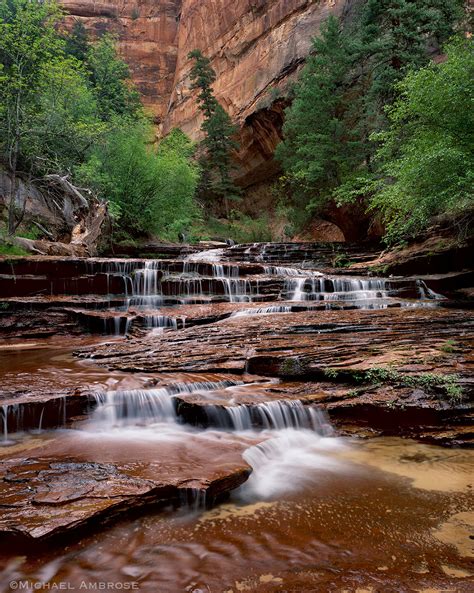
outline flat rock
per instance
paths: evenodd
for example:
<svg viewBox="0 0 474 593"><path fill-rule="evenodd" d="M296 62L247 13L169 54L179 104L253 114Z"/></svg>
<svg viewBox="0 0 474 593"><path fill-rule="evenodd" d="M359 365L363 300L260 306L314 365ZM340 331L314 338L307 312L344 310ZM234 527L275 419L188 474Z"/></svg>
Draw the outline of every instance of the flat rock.
<svg viewBox="0 0 474 593"><path fill-rule="evenodd" d="M119 447L112 442L105 452L102 440L91 435L76 442L67 436L58 443L48 444L35 455L35 451L28 451L29 457L0 461L0 486L2 502L0 506L0 532L3 542L15 541L26 544L62 536L88 527L93 528L145 507L195 501L196 497L210 501L221 496L242 484L250 474L250 468L241 458L242 447L223 442L206 442L206 446L199 449L195 446L189 449L182 442L173 447L165 445L153 450L132 444Z"/></svg>
<svg viewBox="0 0 474 593"><path fill-rule="evenodd" d="M91 351L81 351L80 356L93 358L96 362L109 368L152 372L230 370L241 372L246 370L260 375L300 378L350 374L381 367L395 370L414 364L428 365L433 373L472 373L473 320L465 311L436 309L394 309L382 310L311 311L285 315L271 315L231 318L222 323L189 328L177 333L144 336L137 340L100 346ZM449 352L450 342L461 343L464 347L456 352Z"/></svg>

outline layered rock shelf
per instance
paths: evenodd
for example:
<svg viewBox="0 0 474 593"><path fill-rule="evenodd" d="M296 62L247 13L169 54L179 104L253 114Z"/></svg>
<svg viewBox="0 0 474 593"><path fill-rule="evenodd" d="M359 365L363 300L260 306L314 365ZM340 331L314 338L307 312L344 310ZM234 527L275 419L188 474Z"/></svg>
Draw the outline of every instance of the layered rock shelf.
<svg viewBox="0 0 474 593"><path fill-rule="evenodd" d="M473 322L468 299L460 301L458 291L469 289L471 270L432 275L382 276L376 265L377 253L350 248L351 268L338 268L332 245L302 244L257 244L229 247L210 245L200 253L196 247L182 248L173 259L90 259L37 257L0 259L0 331L5 339L0 351L0 368L3 372L0 406L4 448L0 450L1 485L4 503L0 508L0 531L5 540L22 546L46 541L61 542L125 517L168 506L194 508L211 505L243 486L256 467L249 450L269 451L285 432L323 440L401 436L452 447L474 445L473 385Z"/></svg>
<svg viewBox="0 0 474 593"><path fill-rule="evenodd" d="M209 503L242 484L248 477L250 469L235 452L233 462L220 449L216 456L226 457L222 464L217 461L211 470L205 461L194 456L184 465L168 451L166 462L145 461L141 459L131 460L121 463L104 461L98 462L98 445L91 448L95 461L85 461L79 458L56 454L54 458L34 457L22 458L0 462L2 509L0 517L0 533L3 541L22 546L61 537L66 533L97 529L103 524L140 509L173 503L177 505L205 500ZM175 469L179 463L179 477Z"/></svg>

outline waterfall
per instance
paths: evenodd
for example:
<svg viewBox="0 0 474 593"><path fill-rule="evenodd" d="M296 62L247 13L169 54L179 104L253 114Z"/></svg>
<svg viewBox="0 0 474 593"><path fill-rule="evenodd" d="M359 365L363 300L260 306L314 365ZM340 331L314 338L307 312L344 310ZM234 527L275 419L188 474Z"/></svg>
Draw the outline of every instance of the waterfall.
<svg viewBox="0 0 474 593"><path fill-rule="evenodd" d="M248 502L259 500L272 500L312 486L320 481L320 472L340 471L342 467L346 466L345 462L333 455L347 446L338 438L327 438L323 435L313 431L289 429L276 431L273 437L248 448L243 454L244 460L251 466L253 471L248 480L236 493L236 497Z"/></svg>
<svg viewBox="0 0 474 593"><path fill-rule="evenodd" d="M159 329L170 328L176 330L177 328L177 320L176 318L160 315L146 316L146 324L148 328Z"/></svg>
<svg viewBox="0 0 474 593"><path fill-rule="evenodd" d="M428 287L424 281L418 279L417 282L416 280L420 296L420 298L424 299L437 300L444 300L445 298L444 296L437 293L432 290Z"/></svg>
<svg viewBox="0 0 474 593"><path fill-rule="evenodd" d="M305 276L305 277L288 278L285 282L284 291L289 301L323 301L327 300L336 301L360 301L388 297L387 281L383 279L336 278Z"/></svg>
<svg viewBox="0 0 474 593"><path fill-rule="evenodd" d="M3 436L3 440L4 444L8 444L9 443L8 438L8 420L9 406L7 405L2 405L1 408L2 414Z"/></svg>
<svg viewBox="0 0 474 593"><path fill-rule="evenodd" d="M102 392L95 394L96 400L98 405L93 415L92 422L93 426L99 426L105 428L112 428L125 425L161 423L178 424L175 406L174 397L180 394L212 391L238 385L242 383L229 380L215 382L176 383L167 387L154 389L123 390Z"/></svg>
<svg viewBox="0 0 474 593"><path fill-rule="evenodd" d="M298 268L293 268L278 266L265 266L264 269L265 274L272 275L287 277L294 277L303 276L306 278L310 277L308 271ZM314 272L310 275L313 277L321 277L324 275L319 272Z"/></svg>
<svg viewBox="0 0 474 593"><path fill-rule="evenodd" d="M136 260L124 261L114 260L102 263L108 282L110 277L118 275L123 279L126 296L124 311L134 308L152 312L145 323L146 328L176 330L178 326L176 320L159 314L159 309L164 305L203 303L218 301L237 303L261 301L326 302L322 308L328 309L341 306L332 303L348 303L348 307L372 309L387 308L390 304L389 294L397 295L398 286L402 291L408 284L381 278L326 276L320 272L299 267L254 264L252 268L222 260L228 252L220 248L193 254L181 260ZM423 281L413 279L409 289L418 296L417 304L402 298L398 306L429 306L442 298L427 287ZM240 317L292 312L291 305L275 305L232 312L230 317ZM273 260L269 253L275 247L279 253L293 253L294 247L283 244L256 244L245 246L245 254L257 252L265 259ZM116 335L127 335L134 317L123 316L124 321L119 318L104 323L104 328ZM305 252L298 250L299 255L303 256Z"/></svg>
<svg viewBox="0 0 474 593"><path fill-rule="evenodd" d="M276 313L287 313L291 312L291 306L287 305L276 305L272 306L253 308L245 309L232 313L230 317L242 317L254 315L264 315Z"/></svg>
<svg viewBox="0 0 474 593"><path fill-rule="evenodd" d="M312 407L303 405L300 400L280 400L251 405L225 406L207 406L207 415L212 424L224 428L231 428L235 430L249 430L256 426L268 429L284 429L288 428L301 429L309 429L327 437L332 434L332 429L323 412Z"/></svg>

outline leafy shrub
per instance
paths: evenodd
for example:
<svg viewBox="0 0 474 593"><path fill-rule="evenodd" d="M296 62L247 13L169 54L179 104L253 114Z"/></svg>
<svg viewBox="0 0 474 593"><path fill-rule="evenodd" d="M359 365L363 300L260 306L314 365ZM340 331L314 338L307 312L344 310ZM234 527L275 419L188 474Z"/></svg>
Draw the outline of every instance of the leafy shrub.
<svg viewBox="0 0 474 593"><path fill-rule="evenodd" d="M152 138L153 131L147 122L129 122L125 128L120 120L121 125L116 127L103 144L94 149L88 161L80 168L79 173L83 182L89 184L105 199L109 200L119 236L156 234L163 238L176 239L179 232L191 224L192 219L199 214L193 198L198 178L198 171L191 162L192 144L181 131L176 130L155 149L148 143Z"/></svg>

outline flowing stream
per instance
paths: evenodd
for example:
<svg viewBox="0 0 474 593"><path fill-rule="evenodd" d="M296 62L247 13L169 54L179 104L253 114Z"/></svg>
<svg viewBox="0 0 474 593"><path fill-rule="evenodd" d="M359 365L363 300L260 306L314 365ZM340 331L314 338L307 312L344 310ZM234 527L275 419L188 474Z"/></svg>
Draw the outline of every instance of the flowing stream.
<svg viewBox="0 0 474 593"><path fill-rule="evenodd" d="M0 366L5 393L21 394L6 400L1 409L4 446L0 450L0 460L40 457L63 460L77 459L132 467L137 477L145 464L155 468L153 477L167 483L189 482L181 501L122 518L109 526L84 534L65 547L45 546L40 553L11 554L2 550L3 582L27 582L30 591L64 583L77 590L91 586L158 592L235 593L243 591L432 592L471 590L472 534L466 526L472 524L473 452L442 448L393 437L359 440L340 436L324 411L291 383L245 373L183 370L175 373L116 371L73 356L77 347L101 345L105 339L120 344L135 332L182 335L195 323L233 323L276 315L290 315L307 308L373 310L394 307L436 307L442 298L420 281L328 275L302 262L292 267L273 260L271 246L250 245L241 251L245 260L237 263L225 258L222 248L195 254L181 261L103 260L93 268L123 283L122 295L111 294L101 333L115 335L60 337L8 342L0 350ZM223 500L208 499L203 483L232 464L248 468L250 475ZM78 414L70 414L70 390L78 387L87 394L86 407ZM45 401L54 390L62 403L50 412ZM211 306L213 319L195 317L203 306ZM201 483L188 477L198 473Z"/></svg>

